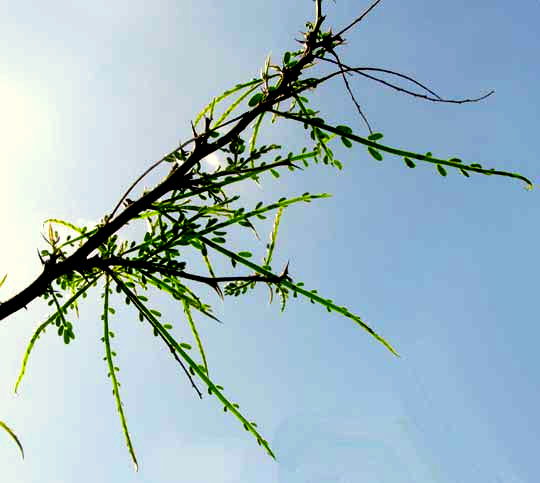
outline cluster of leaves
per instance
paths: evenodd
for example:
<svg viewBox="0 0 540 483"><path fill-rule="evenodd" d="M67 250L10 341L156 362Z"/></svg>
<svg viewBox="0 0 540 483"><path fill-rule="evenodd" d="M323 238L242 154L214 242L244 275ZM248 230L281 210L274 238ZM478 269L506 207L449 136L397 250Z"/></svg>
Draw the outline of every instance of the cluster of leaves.
<svg viewBox="0 0 540 483"><path fill-rule="evenodd" d="M366 14L337 34L322 29L321 3L317 0L315 22L307 24L301 49L285 53L277 66L267 59L259 77L235 86L210 102L193 121L193 138L173 150L143 173L108 216L91 229L57 219L48 219L47 248L40 252L43 274L23 292L0 306L0 318L6 317L36 297L43 297L55 312L35 330L26 351L15 390L19 387L35 342L49 326L55 326L66 345L75 338L73 319L67 320L70 310L78 316L78 301L92 290L99 290L103 303L103 341L108 373L127 446L135 466L137 462L124 410L111 341L115 334L109 326L115 311L111 304L115 290L134 311L135 317L146 324L168 349L198 395L202 397L201 385L223 405L273 458L273 451L254 423L211 377L203 342L196 323L197 315L217 320L210 306L201 299L193 285L206 284L220 296L240 296L262 283L269 287L271 300L276 293L284 310L288 299L301 297L352 320L397 356L395 349L357 315L292 279L287 266L278 272L271 267L282 215L289 206L325 198L330 195L306 193L292 198L281 198L270 204L260 202L250 209L242 203L241 195L230 195L232 186L245 182L259 182L268 174L273 178L319 163L340 169L344 166L334 155L332 143L339 139L344 146L363 145L376 161L383 161L383 153L401 157L410 169L416 166L414 160L435 165L439 174L446 177L449 167L467 176L472 172L516 178L532 184L521 175L484 168L478 164L467 164L456 158L441 159L391 147L381 144L382 134L372 132L366 138L354 133L350 127L325 121L317 110L310 107L308 92L335 77L342 77L354 103L359 108L344 74L362 71L344 66L335 51L344 42L342 35ZM260 145L258 141L260 130L278 121L300 123L309 134L308 145L297 152L283 153L277 144ZM166 294L183 308L196 348L174 336L172 324L163 322L161 313L150 302L150 288ZM234 249L230 241L234 230L249 230L258 240L257 223L274 213L274 221L263 259L257 264L251 251ZM169 165L170 171L162 182L133 201L127 195L142 177L159 165ZM132 240L121 240L115 232L134 221L142 222L144 235ZM231 275L218 276L211 258L215 256L222 256L232 264ZM204 157L217 152L225 161L210 173L203 168ZM332 72L318 77L305 77L305 72L317 63L331 66ZM59 226L71 232L63 239L57 230ZM206 274L193 272L201 265L206 267ZM196 255L202 263L188 264ZM242 107L243 113L232 117Z"/></svg>

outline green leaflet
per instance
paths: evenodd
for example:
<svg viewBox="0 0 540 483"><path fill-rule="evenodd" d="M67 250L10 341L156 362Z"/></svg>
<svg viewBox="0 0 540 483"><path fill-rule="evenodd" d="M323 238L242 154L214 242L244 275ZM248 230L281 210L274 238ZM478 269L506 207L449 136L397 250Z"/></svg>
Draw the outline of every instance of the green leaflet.
<svg viewBox="0 0 540 483"><path fill-rule="evenodd" d="M441 176L445 177L447 176L447 172L443 166L439 164L437 164L437 170Z"/></svg>
<svg viewBox="0 0 540 483"><path fill-rule="evenodd" d="M383 134L381 133L373 133L369 135L367 139L368 139L371 141L377 141L383 138ZM350 134L353 132L349 133Z"/></svg>
<svg viewBox="0 0 540 483"><path fill-rule="evenodd" d="M382 161L383 160L383 156L382 155L379 151L374 148L370 146L367 147L368 151L371 156L378 161Z"/></svg>
<svg viewBox="0 0 540 483"><path fill-rule="evenodd" d="M264 96L262 93L257 93L251 97L248 102L248 106L250 107L254 107L258 104L263 100Z"/></svg>
<svg viewBox="0 0 540 483"><path fill-rule="evenodd" d="M284 53L283 58L283 64L286 65L289 63L291 56L291 52L288 51Z"/></svg>
<svg viewBox="0 0 540 483"><path fill-rule="evenodd" d="M348 148L352 148L353 144L352 143L349 139L345 137L341 137L341 142Z"/></svg>
<svg viewBox="0 0 540 483"><path fill-rule="evenodd" d="M407 157L403 157L404 161L407 167L411 168L415 168L416 164L409 158Z"/></svg>

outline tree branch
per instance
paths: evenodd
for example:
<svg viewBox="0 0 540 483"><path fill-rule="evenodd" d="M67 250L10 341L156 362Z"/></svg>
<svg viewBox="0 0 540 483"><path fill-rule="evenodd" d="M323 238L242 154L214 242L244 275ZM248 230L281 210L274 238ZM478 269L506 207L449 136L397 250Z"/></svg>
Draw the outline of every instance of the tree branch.
<svg viewBox="0 0 540 483"><path fill-rule="evenodd" d="M270 111L275 104L292 97L294 93L290 86L299 78L304 68L315 60L314 49L318 48L317 35L324 17L319 17L315 24L306 37L305 49L302 55L294 66L283 69L281 81L259 104L239 117L237 123L225 134L211 144L207 143L207 136L209 131L195 138L195 147L185 162L154 188L129 205L114 218L106 219L106 223L79 248L71 255L61 262L46 264L42 273L23 290L0 305L0 321L24 307L44 293L48 285L57 278L73 271L80 270L91 253L104 243L115 233L140 213L150 208L152 204L169 191L185 188L189 178L185 175L199 162L205 157L224 147L241 134L261 113Z"/></svg>
<svg viewBox="0 0 540 483"><path fill-rule="evenodd" d="M151 262L143 260L132 260L119 257L113 257L105 259L98 256L89 259L85 265L85 269L98 268L107 272L111 266L117 266L121 267L147 271L151 273L157 272L162 274L195 281L209 285L214 289L222 282L233 282L238 281L255 282L274 283L279 284L281 281L289 279L288 274L288 264L281 275L267 276L256 275L246 276L234 276L212 277L193 274L168 266L158 263Z"/></svg>

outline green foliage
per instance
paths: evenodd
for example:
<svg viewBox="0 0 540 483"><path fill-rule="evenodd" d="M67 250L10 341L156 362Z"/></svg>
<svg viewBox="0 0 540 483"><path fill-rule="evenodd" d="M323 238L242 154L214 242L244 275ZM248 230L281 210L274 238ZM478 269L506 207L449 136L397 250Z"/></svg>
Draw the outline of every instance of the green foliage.
<svg viewBox="0 0 540 483"><path fill-rule="evenodd" d="M472 173L516 178L532 186L528 179L518 174L484 168L477 163L467 164L457 158L441 159L380 144L383 134L374 132L363 138L348 126L327 122L311 105L308 93L334 77L358 70L344 67L335 51L345 42L342 36L356 21L336 35L322 29L321 3L317 0L315 22L308 23L301 50L284 52L281 64L275 66L268 57L258 78L237 85L212 100L192 122L194 137L173 150L141 176L137 181L161 163L172 168L162 182L132 201L126 192L115 209L91 230L59 219L47 219L47 248L41 251L43 274L34 285L33 298L42 297L54 309L49 318L38 327L27 346L15 390L20 386L33 347L48 326L54 325L66 345L75 338L73 318L67 316L73 311L78 315L78 299L96 289L103 301L103 338L108 374L127 447L134 464L138 465L124 410L111 341L110 318L115 312L110 302L115 293L133 310L134 318L148 325L153 335L159 338L181 368L199 397L204 394L198 385L205 386L205 392L217 398L226 413L232 414L270 456L275 455L255 424L211 377L204 345L197 327L197 318L203 316L217 321L209 304L202 300L195 287L201 284L211 287L219 297L244 295L261 284L268 286L271 302L276 294L283 311L291 298L303 298L351 320L397 357L397 352L391 344L355 313L307 288L289 274L289 264L279 272L272 268L273 256L277 248L278 230L285 211L291 206L323 199L331 195L309 193L248 207L236 186L246 182L272 181L310 166L310 162L342 169L344 164L333 156L336 137L346 149L361 144L376 161L383 161L383 153L403 159L407 167L415 168L415 162L435 164L439 175L447 176L447 170L458 170L467 177ZM167 295L182 307L197 349L173 336L171 324L161 321L161 313L152 306L150 287ZM302 125L307 133L306 146L297 152L283 152L281 146L258 144L259 134L277 121ZM255 235L254 242L258 243L258 231L267 227L265 221L270 214L275 214L265 255L258 264L254 260L257 247L234 247L235 233L246 230ZM23 307L28 296L23 294L0 306L0 319ZM140 223L142 236L132 239L121 239L116 233L128 223ZM232 267L230 275L216 276L210 255L227 259ZM210 173L203 168L204 157L217 153L224 161ZM317 63L331 67L330 74L311 77L304 76ZM199 256L209 275L200 274L200 265L186 262ZM60 236L57 227L70 231L72 235ZM2 427L20 444L12 431L2 422ZM339 61L324 62L332 55Z"/></svg>

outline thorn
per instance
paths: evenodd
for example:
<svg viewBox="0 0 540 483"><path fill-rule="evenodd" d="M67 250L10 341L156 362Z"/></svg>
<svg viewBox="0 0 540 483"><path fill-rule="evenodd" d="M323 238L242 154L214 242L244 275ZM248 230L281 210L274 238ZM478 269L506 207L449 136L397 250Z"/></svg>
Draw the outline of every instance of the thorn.
<svg viewBox="0 0 540 483"><path fill-rule="evenodd" d="M290 278L288 275L289 261L288 261L281 275L279 276L280 280L290 280Z"/></svg>
<svg viewBox="0 0 540 483"><path fill-rule="evenodd" d="M217 292L222 301L224 300L224 296L222 291L217 282L214 283L216 284L212 283L211 285L213 289Z"/></svg>

